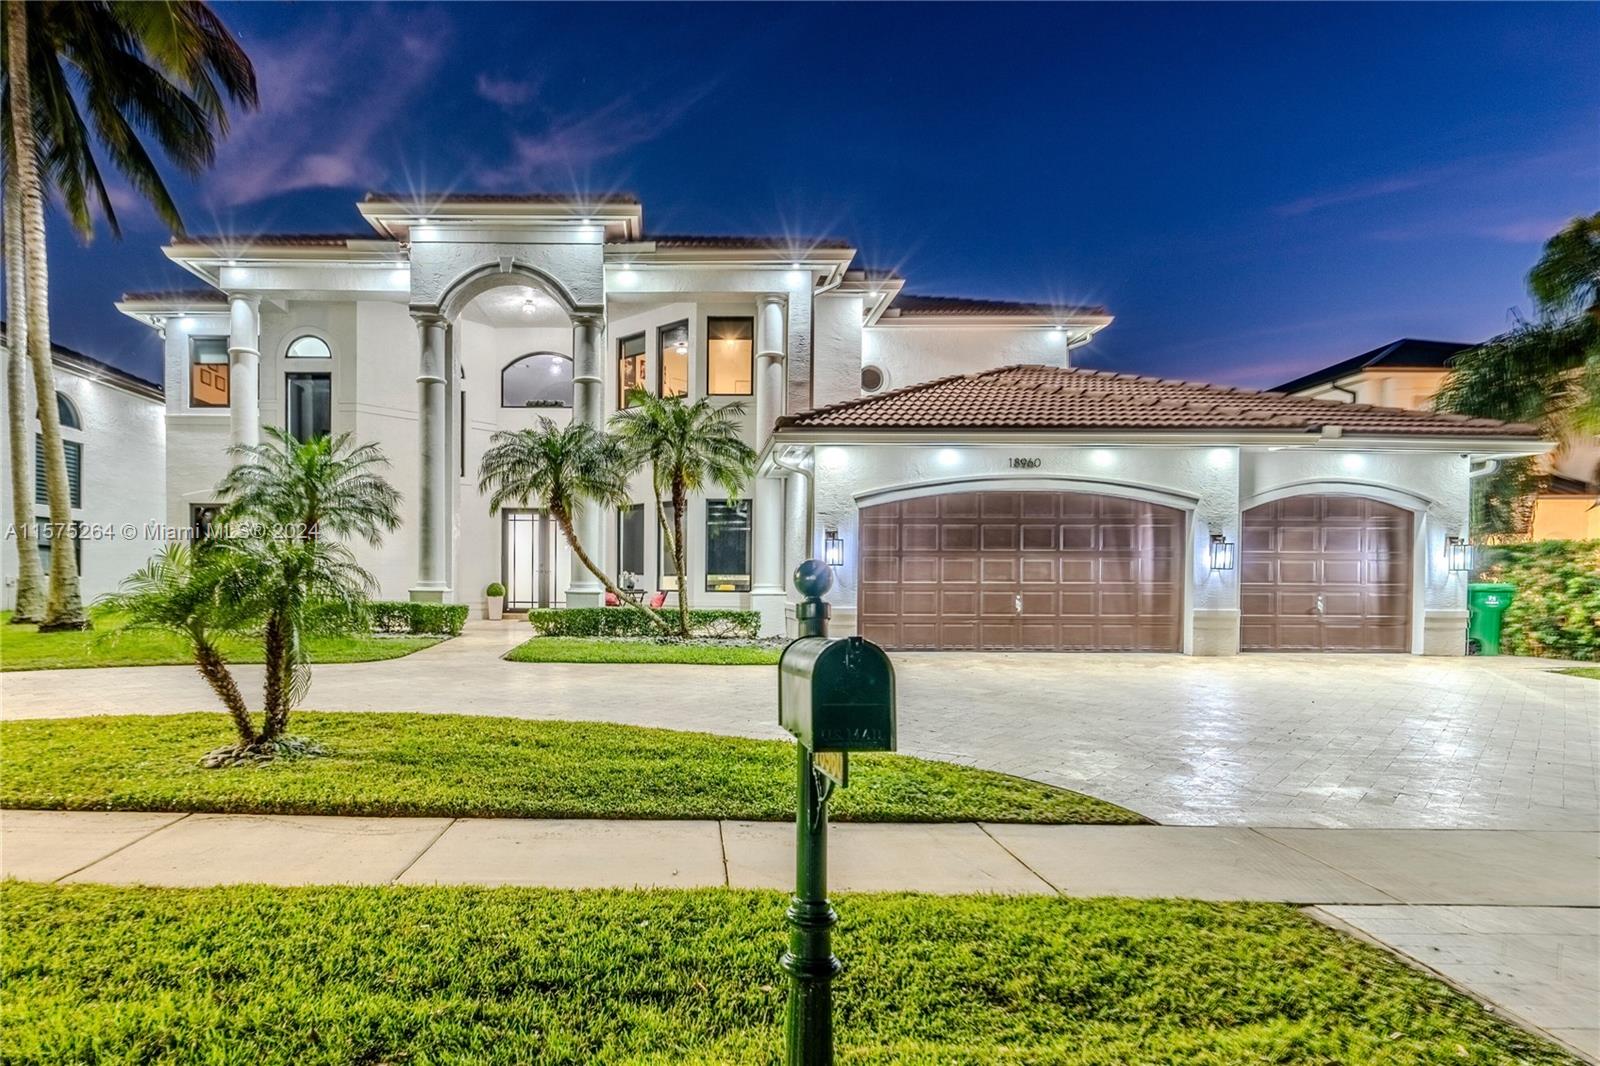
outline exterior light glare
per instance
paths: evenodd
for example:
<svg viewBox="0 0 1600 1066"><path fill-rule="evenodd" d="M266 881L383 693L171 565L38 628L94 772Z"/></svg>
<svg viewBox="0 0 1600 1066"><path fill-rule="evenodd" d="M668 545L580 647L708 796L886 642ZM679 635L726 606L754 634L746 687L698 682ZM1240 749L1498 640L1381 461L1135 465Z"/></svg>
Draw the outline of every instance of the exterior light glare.
<svg viewBox="0 0 1600 1066"><path fill-rule="evenodd" d="M179 328L186 331L194 328L195 324L195 320L189 316L183 316L178 321Z"/></svg>
<svg viewBox="0 0 1600 1066"><path fill-rule="evenodd" d="M825 535L824 546L824 561L833 568L843 567L844 562L844 550L843 541L836 530L828 530Z"/></svg>
<svg viewBox="0 0 1600 1066"><path fill-rule="evenodd" d="M1447 537L1446 546L1446 559L1447 569L1452 572L1470 572L1473 568L1474 545L1464 538L1454 535Z"/></svg>
<svg viewBox="0 0 1600 1066"><path fill-rule="evenodd" d="M1208 560L1209 568L1213 571L1224 571L1233 570L1235 565L1236 545L1226 540L1223 533L1211 533L1208 547Z"/></svg>
<svg viewBox="0 0 1600 1066"><path fill-rule="evenodd" d="M959 460L959 454L955 449L947 448L938 450L937 459L940 464L947 466L955 465Z"/></svg>
<svg viewBox="0 0 1600 1066"><path fill-rule="evenodd" d="M1228 449L1222 448L1214 448L1208 454L1208 460L1210 465L1214 468L1219 469L1223 469L1230 465L1232 454Z"/></svg>
<svg viewBox="0 0 1600 1066"><path fill-rule="evenodd" d="M1098 467L1106 467L1111 465L1114 461L1114 457L1111 451L1104 449L1097 449L1090 452L1089 458L1094 465Z"/></svg>
<svg viewBox="0 0 1600 1066"><path fill-rule="evenodd" d="M1348 472L1355 472L1361 470L1365 465L1365 457L1361 455L1347 453L1341 457L1340 463L1343 469Z"/></svg>
<svg viewBox="0 0 1600 1066"><path fill-rule="evenodd" d="M847 455L844 449L836 447L821 448L818 458L824 467L836 470L841 468L846 464Z"/></svg>

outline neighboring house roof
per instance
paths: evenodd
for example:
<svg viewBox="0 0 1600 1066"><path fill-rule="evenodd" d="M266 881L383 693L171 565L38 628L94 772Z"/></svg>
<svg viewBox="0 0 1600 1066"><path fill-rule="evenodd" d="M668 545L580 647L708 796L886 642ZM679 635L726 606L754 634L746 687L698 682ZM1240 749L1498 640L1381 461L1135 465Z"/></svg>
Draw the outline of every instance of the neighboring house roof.
<svg viewBox="0 0 1600 1066"><path fill-rule="evenodd" d="M851 242L836 238L809 238L778 236L698 235L672 234L648 235L622 243L654 242L658 247L757 249L793 250L797 254L814 249L852 249Z"/></svg>
<svg viewBox="0 0 1600 1066"><path fill-rule="evenodd" d="M1538 438L1537 427L1458 415L1378 407L1100 370L1024 365L948 377L781 418L779 427L873 430L920 429L1065 430L1113 429L1125 430L1322 432L1325 427L1339 427L1344 434L1455 437Z"/></svg>
<svg viewBox="0 0 1600 1066"><path fill-rule="evenodd" d="M1551 474L1537 494L1541 496L1572 496L1593 497L1597 496L1597 490L1578 479L1558 474Z"/></svg>
<svg viewBox="0 0 1600 1066"><path fill-rule="evenodd" d="M1020 315L1043 316L1066 315L1108 316L1109 312L1102 306L1061 305L993 299L922 295L899 293L891 303L888 314L907 316Z"/></svg>
<svg viewBox="0 0 1600 1066"><path fill-rule="evenodd" d="M390 203L423 208L434 205L487 203L508 204L549 204L602 205L637 205L641 203L636 195L625 193L587 194L529 193L454 193L432 194L369 192L363 198L363 203Z"/></svg>
<svg viewBox="0 0 1600 1066"><path fill-rule="evenodd" d="M1445 369L1455 355L1476 345L1468 343L1403 338L1273 387L1278 392L1298 392L1345 378L1365 370L1376 368L1405 370L1418 369Z"/></svg>
<svg viewBox="0 0 1600 1066"><path fill-rule="evenodd" d="M163 386L159 383L145 378L61 344L52 342L52 352L53 362L92 378L98 378L158 401L164 398ZM0 343L9 347L9 333L5 322L0 320Z"/></svg>

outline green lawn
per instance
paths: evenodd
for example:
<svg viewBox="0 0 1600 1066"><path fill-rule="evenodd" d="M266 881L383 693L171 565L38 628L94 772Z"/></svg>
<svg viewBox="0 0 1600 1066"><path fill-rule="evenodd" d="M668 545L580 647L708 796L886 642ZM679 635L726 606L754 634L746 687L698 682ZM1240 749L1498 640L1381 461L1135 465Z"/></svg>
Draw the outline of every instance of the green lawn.
<svg viewBox="0 0 1600 1066"><path fill-rule="evenodd" d="M393 815L793 819L794 745L610 724L419 714L303 712L295 715L290 732L321 742L329 756L220 770L199 769L197 758L231 739L228 723L221 713L0 721L0 807L22 808ZM1051 786L985 771L896 755L855 756L849 785L830 805L835 817L863 821L983 821L1061 823L1135 823L1143 819L1111 804Z"/></svg>
<svg viewBox="0 0 1600 1066"><path fill-rule="evenodd" d="M1566 675L1591 679L1596 680L1600 680L1600 667L1578 667L1559 670L1554 672Z"/></svg>
<svg viewBox="0 0 1600 1066"><path fill-rule="evenodd" d="M187 643L177 635L163 632L122 629L118 616L101 614L94 617L95 629L41 634L34 625L9 625L10 612L0 612L0 670L11 671L141 665L186 665L192 662ZM439 642L438 637L394 636L365 634L353 636L318 636L307 639L307 649L314 663L363 662L399 658ZM257 663L262 661L260 642L243 638L226 638L221 643L230 662Z"/></svg>
<svg viewBox="0 0 1600 1066"><path fill-rule="evenodd" d="M513 649L504 658L517 662L618 663L668 663L714 665L775 665L779 660L782 648L700 642L679 643L599 638L555 637L535 637Z"/></svg>
<svg viewBox="0 0 1600 1066"><path fill-rule="evenodd" d="M225 888L190 890L8 883L0 887L4 936L0 940L0 1060L10 1063L495 1064L772 1064L780 1061L785 985L774 961L784 944L784 895L726 890L622 892L447 888ZM1574 1061L1380 950L1339 934L1280 904L883 895L842 897L835 947L846 965L835 989L840 1061L856 1064L1288 1064L1538 1064Z"/></svg>

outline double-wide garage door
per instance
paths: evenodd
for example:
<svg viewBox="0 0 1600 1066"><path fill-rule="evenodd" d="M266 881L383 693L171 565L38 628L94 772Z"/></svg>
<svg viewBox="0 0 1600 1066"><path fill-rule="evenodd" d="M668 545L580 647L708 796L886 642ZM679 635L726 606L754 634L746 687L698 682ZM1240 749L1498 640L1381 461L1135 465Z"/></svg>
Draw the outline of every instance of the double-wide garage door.
<svg viewBox="0 0 1600 1066"><path fill-rule="evenodd" d="M1405 652L1409 645L1412 552L1412 516L1400 508L1362 497L1306 495L1265 504L1244 513L1241 540L1241 648L1245 650Z"/></svg>
<svg viewBox="0 0 1600 1066"><path fill-rule="evenodd" d="M860 512L861 577L858 602L860 633L889 648L936 650L1037 650L1178 651L1181 643L1181 566L1184 516L1181 511L1145 502L1089 493L990 491L931 496L867 507Z"/></svg>

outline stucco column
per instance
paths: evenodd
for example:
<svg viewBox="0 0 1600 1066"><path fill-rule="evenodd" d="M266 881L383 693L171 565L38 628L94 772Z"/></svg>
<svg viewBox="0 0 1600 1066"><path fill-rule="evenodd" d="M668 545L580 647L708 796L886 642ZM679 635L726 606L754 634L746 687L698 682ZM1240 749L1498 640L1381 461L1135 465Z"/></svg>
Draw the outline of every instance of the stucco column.
<svg viewBox="0 0 1600 1066"><path fill-rule="evenodd" d="M761 613L761 635L781 635L784 631L784 605L787 599L783 583L784 515L783 482L778 478L756 477L753 487L753 512L754 554L752 576L751 607ZM785 297L779 294L762 294L758 299L755 333L756 362L754 392L757 433L756 447L760 451L772 433L776 419L785 413L786 362Z"/></svg>
<svg viewBox="0 0 1600 1066"><path fill-rule="evenodd" d="M447 598L449 539L449 431L446 338L447 325L437 313L414 313L421 337L418 382L419 413L418 426L418 572L416 585L409 591L412 600L440 602Z"/></svg>
<svg viewBox="0 0 1600 1066"><path fill-rule="evenodd" d="M260 296L250 293L230 293L229 380L230 440L233 445L252 446L260 442L259 362Z"/></svg>
<svg viewBox="0 0 1600 1066"><path fill-rule="evenodd" d="M605 422L604 383L601 360L601 340L602 320L600 315L580 313L573 316L574 330L573 346L574 422L603 431ZM584 550L603 568L606 564L604 533L605 508L586 502L575 517L574 526ZM573 552L569 587L565 597L566 605L575 607L598 606L603 602L603 588Z"/></svg>

